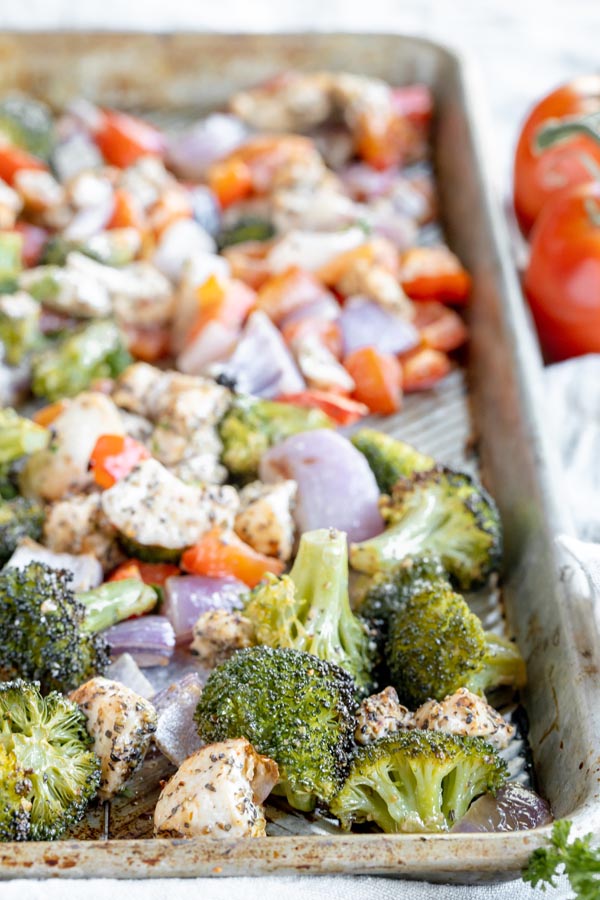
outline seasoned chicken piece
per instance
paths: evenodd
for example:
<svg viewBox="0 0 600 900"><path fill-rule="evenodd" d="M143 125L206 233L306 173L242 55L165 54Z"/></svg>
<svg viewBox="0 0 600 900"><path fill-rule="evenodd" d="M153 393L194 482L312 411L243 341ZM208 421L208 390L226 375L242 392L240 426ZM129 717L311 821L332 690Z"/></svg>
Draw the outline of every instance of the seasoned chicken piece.
<svg viewBox="0 0 600 900"><path fill-rule="evenodd" d="M202 482L213 484L223 483L227 476L227 470L220 463L222 444L215 425L203 425L194 430L189 437L159 423L153 431L150 448L154 456L182 480L189 483Z"/></svg>
<svg viewBox="0 0 600 900"><path fill-rule="evenodd" d="M261 805L277 782L279 776L277 764L272 760L258 754L246 739L240 738L208 745L200 749L185 761L163 789L155 809L154 818L154 829L156 837L193 837L205 835L216 837L260 837L266 834L266 822Z"/></svg>
<svg viewBox="0 0 600 900"><path fill-rule="evenodd" d="M409 710L399 703L397 693L393 687L389 686L379 693L371 696L362 701L357 714L357 725L355 733L355 739L358 744L366 745L398 731L414 727L413 716Z"/></svg>
<svg viewBox="0 0 600 900"><path fill-rule="evenodd" d="M268 254L267 259L269 270L274 274L283 272L294 266L310 271L315 271L329 263L340 255L365 243L366 235L363 229L358 227L353 227L337 232L320 232L305 230L295 230L289 232L275 242Z"/></svg>
<svg viewBox="0 0 600 900"><path fill-rule="evenodd" d="M406 318L413 318L413 312L411 304L397 279L388 269L383 266L364 259L357 259L354 264L339 280L335 286L344 296L362 295L367 297L393 312L401 314Z"/></svg>
<svg viewBox="0 0 600 900"><path fill-rule="evenodd" d="M193 629L193 640L189 651L197 657L202 665L208 668L213 668L222 663L231 656L235 651L247 648L253 645L253 627L251 622L239 612L220 609L214 609L203 613L196 622Z"/></svg>
<svg viewBox="0 0 600 900"><path fill-rule="evenodd" d="M146 547L159 547L165 550L181 550L196 543L205 532L214 526L231 529L239 504L237 492L232 486L208 485L194 486L183 483L156 460L151 458L143 461L112 487L102 493L102 509L110 522L126 539Z"/></svg>
<svg viewBox="0 0 600 900"><path fill-rule="evenodd" d="M58 500L70 493L78 493L93 485L93 477L89 469L89 460L97 439L103 434L124 435L124 429L119 411L111 399L103 394L94 392L83 392L73 399L64 401L64 409L51 424L52 438L49 447L30 456L25 465L20 479L26 494L39 496L48 501Z"/></svg>
<svg viewBox="0 0 600 900"><path fill-rule="evenodd" d="M65 205L65 188L48 172L43 170L23 169L16 172L13 183L15 189L21 197L26 208L33 212L41 213Z"/></svg>
<svg viewBox="0 0 600 900"><path fill-rule="evenodd" d="M465 688L461 688L441 701L430 700L417 709L414 715L415 727L427 730L437 730L472 737L482 737L499 749L506 748L514 734L514 727L505 721L503 717L482 698L472 693Z"/></svg>
<svg viewBox="0 0 600 900"><path fill-rule="evenodd" d="M79 494L54 503L47 509L44 527L44 543L54 552L69 552L79 554L91 554L99 560L105 572L112 570L124 559L116 539L117 535L116 531L107 520L102 510L100 492L88 494Z"/></svg>
<svg viewBox="0 0 600 900"><path fill-rule="evenodd" d="M121 790L142 764L156 728L157 714L151 703L121 683L101 677L95 677L72 692L70 698L79 705L87 719L87 729L94 741L94 751L101 761L101 779L98 794L102 800L111 798Z"/></svg>
<svg viewBox="0 0 600 900"><path fill-rule="evenodd" d="M315 188L307 189L303 186L296 186L276 191L271 198L271 218L279 234L298 229L323 231L340 229L365 218L362 206L354 202L335 185L322 184Z"/></svg>
<svg viewBox="0 0 600 900"><path fill-rule="evenodd" d="M291 557L294 538L294 525L292 510L297 491L297 483L292 480L283 480L273 484L267 484L257 481L247 485L239 493L241 508L235 519L235 530L239 537L260 553L287 561Z"/></svg>
<svg viewBox="0 0 600 900"><path fill-rule="evenodd" d="M330 93L330 78L328 73L313 73L307 74L285 73L265 84L246 91L239 92L230 99L229 106L233 113L258 130L281 132L308 131L326 121L334 113Z"/></svg>
<svg viewBox="0 0 600 900"><path fill-rule="evenodd" d="M98 170L88 169L77 174L71 178L67 186L67 198L69 203L78 210L103 206L113 198L113 185L107 168L103 167Z"/></svg>
<svg viewBox="0 0 600 900"><path fill-rule="evenodd" d="M153 412L148 401L149 394L159 384L164 375L163 371L147 363L138 362L127 367L119 377L112 394L114 402L121 408L151 420Z"/></svg>
<svg viewBox="0 0 600 900"><path fill-rule="evenodd" d="M12 229L14 227L17 217L23 206L23 202L18 193L2 180L0 178L0 228Z"/></svg>
<svg viewBox="0 0 600 900"><path fill-rule="evenodd" d="M301 335L292 341L291 348L299 368L310 388L337 391L343 393L352 393L355 387L355 382L348 372L328 348L317 334L306 333Z"/></svg>
<svg viewBox="0 0 600 900"><path fill-rule="evenodd" d="M149 446L154 429L153 423L144 417L124 410L120 410L123 425L126 434L146 446Z"/></svg>
<svg viewBox="0 0 600 900"><path fill-rule="evenodd" d="M58 312L82 318L95 318L109 315L112 310L112 302L107 288L90 273L71 266L61 267L54 265L45 265L26 270L19 277L19 286L44 303L44 305ZM74 259L85 258L82 254L73 253L67 258L72 265Z"/></svg>
<svg viewBox="0 0 600 900"><path fill-rule="evenodd" d="M118 186L131 194L143 209L147 210L155 204L165 190L174 184L180 186L157 157L145 156L132 165L120 172Z"/></svg>

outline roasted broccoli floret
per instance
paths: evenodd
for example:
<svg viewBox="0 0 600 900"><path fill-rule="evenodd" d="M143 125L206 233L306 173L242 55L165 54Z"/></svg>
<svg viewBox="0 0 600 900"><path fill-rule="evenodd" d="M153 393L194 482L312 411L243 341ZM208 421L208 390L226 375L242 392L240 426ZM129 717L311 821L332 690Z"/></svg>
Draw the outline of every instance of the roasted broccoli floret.
<svg viewBox="0 0 600 900"><path fill-rule="evenodd" d="M32 360L33 376L32 389L35 395L54 401L66 397L74 396L83 391L96 379L116 376L131 363L131 358L123 342L119 329L114 322L101 320L92 323L69 335L53 346L43 351Z"/></svg>
<svg viewBox="0 0 600 900"><path fill-rule="evenodd" d="M267 220L256 217L246 217L238 220L234 225L222 228L219 232L216 238L218 249L222 250L227 247L232 245L249 241L266 241L271 239L276 233L273 224Z"/></svg>
<svg viewBox="0 0 600 900"><path fill-rule="evenodd" d="M49 441L50 435L49 431L26 417L22 417L11 408L2 408L0 412L0 472L5 473L10 465L22 457L36 452L45 448Z"/></svg>
<svg viewBox="0 0 600 900"><path fill-rule="evenodd" d="M350 675L340 668L304 652L290 649L276 649L262 646L240 651L212 672L204 688L195 715L200 737L207 743L246 736L258 752L275 760L280 768L282 787L290 804L297 809L307 811L313 808L317 800L328 801L341 786L352 755L356 705L355 699L356 687Z"/></svg>
<svg viewBox="0 0 600 900"><path fill-rule="evenodd" d="M349 830L354 823L373 822L386 832L446 832L464 816L472 801L485 792L495 793L507 780L507 767L492 746L479 738L468 738L437 732L410 730L383 738L359 749L343 787L330 804L330 810L340 821L344 829Z"/></svg>
<svg viewBox="0 0 600 900"><path fill-rule="evenodd" d="M39 504L32 500L21 497L16 497L6 501L0 500L0 566L4 565L13 553L22 539L28 537L38 541L42 534L44 519L44 510Z"/></svg>
<svg viewBox="0 0 600 900"><path fill-rule="evenodd" d="M55 570L42 563L33 562L23 568L5 568L0 574L0 631L4 636L0 649L0 675L5 678L21 677L41 682L43 691L59 690L67 692L94 675L104 673L109 663L108 646L103 636L96 633L123 619L149 611L155 605L157 597L153 589L134 579L111 582L93 590L76 594L71 589L72 573Z"/></svg>
<svg viewBox="0 0 600 900"><path fill-rule="evenodd" d="M119 267L132 262L135 258L140 247L140 241L135 230L117 228L96 234L84 241L69 240L60 235L53 235L44 246L39 264L65 266L69 253L78 252L102 264L113 267Z"/></svg>
<svg viewBox="0 0 600 900"><path fill-rule="evenodd" d="M22 253L23 239L21 233L14 231L8 231L0 233L0 292L13 293L17 286L17 279L22 267Z"/></svg>
<svg viewBox="0 0 600 900"><path fill-rule="evenodd" d="M0 343L3 347L4 357L7 363L12 366L18 366L26 355L40 345L43 339L40 328L40 304L24 292L0 295Z"/></svg>
<svg viewBox="0 0 600 900"><path fill-rule="evenodd" d="M463 686L477 694L506 683L520 688L525 682L525 665L516 645L505 639L485 631L479 618L471 612L463 597L453 591L449 583L440 581L423 582L405 598L399 609L391 616L385 654L387 665L401 701L413 709L429 699L441 700Z"/></svg>
<svg viewBox="0 0 600 900"><path fill-rule="evenodd" d="M238 396L219 425L219 432L223 444L222 461L233 477L241 482L252 481L257 477L260 459L269 447L296 433L333 426L331 419L319 409L314 408L310 409L247 396Z"/></svg>
<svg viewBox="0 0 600 900"><path fill-rule="evenodd" d="M304 651L342 667L353 676L359 687L365 690L370 686L371 652L369 635L365 623L356 617L351 610L348 593L348 563L346 534L332 529L319 529L302 535L297 556L290 573L279 578L272 576L253 591L245 605L244 614L253 624L257 643L273 647L289 647Z"/></svg>
<svg viewBox="0 0 600 900"><path fill-rule="evenodd" d="M356 570L372 574L393 567L405 558L429 554L438 555L447 571L460 588L467 589L484 582L491 572L499 566L502 548L502 532L499 514L494 502L487 492L468 475L443 467L437 467L428 471L420 472L398 482L393 489L391 498L383 498L382 513L388 525L387 529L380 535L351 547L350 556L351 564Z"/></svg>
<svg viewBox="0 0 600 900"><path fill-rule="evenodd" d="M100 778L100 763L92 749L92 741L87 732L84 716L75 703L56 692L42 698L38 684L19 681L0 683L0 841L53 840L61 837L65 830L81 820L90 801L96 793Z"/></svg>
<svg viewBox="0 0 600 900"><path fill-rule="evenodd" d="M408 597L424 585L440 580L447 581L447 573L438 557L427 555L420 557L408 557L392 569L383 571L373 577L361 599L358 609L362 617L374 623L379 628L387 629L391 616L400 608Z"/></svg>
<svg viewBox="0 0 600 900"><path fill-rule="evenodd" d="M396 483L403 478L411 475L415 472L429 470L435 466L435 461L433 457L421 453L407 443L396 439L385 433L370 428L361 428L351 436L351 440L354 445L366 458L382 493L389 494Z"/></svg>
<svg viewBox="0 0 600 900"><path fill-rule="evenodd" d="M53 118L49 107L45 104L31 98L19 95L6 98L0 105L0 133L12 143L43 159L48 159L54 144L54 131Z"/></svg>

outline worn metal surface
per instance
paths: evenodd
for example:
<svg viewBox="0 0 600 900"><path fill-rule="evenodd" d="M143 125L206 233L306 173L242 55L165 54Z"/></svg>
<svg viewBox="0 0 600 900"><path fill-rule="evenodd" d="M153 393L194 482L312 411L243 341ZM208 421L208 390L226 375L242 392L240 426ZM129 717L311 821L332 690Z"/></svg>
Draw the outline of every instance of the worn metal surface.
<svg viewBox="0 0 600 900"><path fill-rule="evenodd" d="M381 76L393 83L424 81L433 87L438 105L435 148L445 226L450 240L474 275L474 296L470 314L472 333L468 374L471 420L462 381L457 375L436 395L409 402L401 415L383 426L450 462L465 462L465 442L477 447L486 482L499 502L507 534L504 600L508 623L527 658L529 678L525 701L530 723L530 740L539 786L558 816L570 816L579 830L600 830L600 684L596 638L592 629L589 599L570 590L554 549L553 534L569 528L556 499L557 479L552 476L540 432L539 359L512 270L504 230L485 178L485 152L473 121L479 114L467 70L452 53L429 42L389 35L128 35L78 34L0 34L0 80L3 90L19 89L31 92L59 107L76 95L122 107L198 112L224 103L232 91L289 67L346 69ZM49 844L0 844L0 876L136 877L331 872L383 874L442 881L471 882L516 877L531 851L544 842L549 829L502 835L339 835L326 820L306 821L301 833L294 834L285 812L270 808L269 838L240 841L201 839L188 841L148 840L154 795L143 783L133 797L114 803L111 834L128 834L127 839L62 841ZM158 755L147 762L156 782L171 771ZM92 817L80 838L97 835L99 824Z"/></svg>

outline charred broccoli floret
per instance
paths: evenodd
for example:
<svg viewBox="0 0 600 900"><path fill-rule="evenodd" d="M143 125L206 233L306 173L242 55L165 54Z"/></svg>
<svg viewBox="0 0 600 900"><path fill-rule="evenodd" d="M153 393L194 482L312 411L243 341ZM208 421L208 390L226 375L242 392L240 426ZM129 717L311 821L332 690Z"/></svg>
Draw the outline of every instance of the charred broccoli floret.
<svg viewBox="0 0 600 900"><path fill-rule="evenodd" d="M208 743L239 737L246 737L258 752L275 760L280 768L283 789L291 806L304 811L313 809L317 800L327 802L341 786L351 759L356 708L354 683L349 674L340 668L301 651L260 646L240 651L212 672L204 688L195 715L200 737Z"/></svg>
<svg viewBox="0 0 600 900"><path fill-rule="evenodd" d="M85 390L95 379L115 377L131 363L131 358L123 342L120 331L115 323L107 320L100 320L87 325L34 356L32 363L33 374L32 389L36 396L44 397L52 401L73 396Z"/></svg>
<svg viewBox="0 0 600 900"><path fill-rule="evenodd" d="M257 643L273 647L289 647L304 651L342 667L353 676L359 687L366 690L370 684L371 654L370 640L366 625L352 613L348 593L348 563L346 534L332 529L319 529L302 535L297 556L290 573L279 578L272 576L253 591L245 605L244 615L253 623Z"/></svg>
<svg viewBox="0 0 600 900"><path fill-rule="evenodd" d="M438 557L426 555L421 557L408 557L390 570L383 571L374 576L361 599L359 610L361 616L374 623L377 627L386 630L392 615L401 608L406 599L425 584L447 579L446 571Z"/></svg>
<svg viewBox="0 0 600 900"><path fill-rule="evenodd" d="M366 458L373 472L379 488L382 493L389 494L400 479L411 475L415 472L429 470L435 466L435 461L433 457L421 453L407 443L396 439L385 433L370 428L361 428L351 436L351 440L354 445Z"/></svg>
<svg viewBox="0 0 600 900"><path fill-rule="evenodd" d="M23 292L0 295L0 342L2 346L6 362L13 367L19 365L27 354L41 345L42 337L40 326L40 305L32 298Z"/></svg>
<svg viewBox="0 0 600 900"><path fill-rule="evenodd" d="M43 159L48 159L54 144L54 127L52 113L46 104L25 96L16 95L7 98L0 103L0 133L12 143Z"/></svg>
<svg viewBox="0 0 600 900"><path fill-rule="evenodd" d="M331 419L319 409L302 408L288 404L246 396L238 396L219 425L220 436L223 443L222 462L234 478L242 482L247 482L256 479L261 457L271 446L296 433L334 426Z"/></svg>
<svg viewBox="0 0 600 900"><path fill-rule="evenodd" d="M218 248L220 250L232 245L249 241L266 241L271 239L275 235L276 231L272 223L264 219L256 217L242 217L233 225L221 229L217 235L216 239Z"/></svg>
<svg viewBox="0 0 600 900"><path fill-rule="evenodd" d="M96 633L123 619L149 611L156 603L156 592L136 579L109 582L93 590L76 594L71 589L72 573L55 570L40 562L33 562L23 568L5 568L0 574L0 631L4 636L0 649L0 674L5 678L21 677L41 682L43 691L59 690L67 692L94 675L104 673L109 663L108 646L103 636Z"/></svg>
<svg viewBox="0 0 600 900"><path fill-rule="evenodd" d="M466 738L439 732L424 731L415 729L386 737L359 749L343 787L330 804L330 811L339 819L344 829L349 830L353 823L373 822L386 832L446 832L464 816L472 801L485 792L495 793L507 780L507 767L492 746L479 738Z"/></svg>
<svg viewBox="0 0 600 900"><path fill-rule="evenodd" d="M480 620L469 608L463 597L453 591L449 583L440 580L429 583L423 582L405 598L399 609L391 616L385 654L387 665L401 701L412 709L432 698L440 700L462 687L479 694L504 683L520 687L525 683L525 665L516 645L505 639L485 631Z"/></svg>
<svg viewBox="0 0 600 900"><path fill-rule="evenodd" d="M38 685L21 681L0 683L0 841L53 840L61 837L65 830L80 821L90 800L95 796L100 781L100 763L92 749L92 741L87 732L85 717L75 703L55 692L42 698Z"/></svg>
<svg viewBox="0 0 600 900"><path fill-rule="evenodd" d="M356 570L372 574L392 567L405 558L429 554L438 555L447 571L460 588L467 589L483 582L499 564L502 550L502 532L499 514L494 502L487 492L468 475L443 467L437 467L428 471L420 472L398 482L393 489L391 498L383 498L382 513L388 525L387 529L380 535L351 547L350 556L351 564Z"/></svg>
<svg viewBox="0 0 600 900"><path fill-rule="evenodd" d="M0 500L0 566L4 565L13 553L22 539L28 537L38 541L41 536L44 520L44 510L39 504L32 500L21 497L17 497L10 500L4 501Z"/></svg>

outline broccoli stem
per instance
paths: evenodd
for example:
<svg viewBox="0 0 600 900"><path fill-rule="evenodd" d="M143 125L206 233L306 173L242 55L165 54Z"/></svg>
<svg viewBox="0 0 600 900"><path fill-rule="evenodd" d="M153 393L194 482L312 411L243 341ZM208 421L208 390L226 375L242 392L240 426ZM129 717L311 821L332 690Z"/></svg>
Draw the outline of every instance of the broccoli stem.
<svg viewBox="0 0 600 900"><path fill-rule="evenodd" d="M0 465L10 464L21 457L45 448L49 441L49 431L31 420L20 416L12 408L0 409Z"/></svg>
<svg viewBox="0 0 600 900"><path fill-rule="evenodd" d="M509 685L517 689L525 686L527 679L525 662L516 644L508 639L489 632L485 632L486 651L482 669L473 676L470 688L475 692L484 693L489 689L505 685Z"/></svg>
<svg viewBox="0 0 600 900"><path fill-rule="evenodd" d="M76 593L77 599L86 607L86 613L82 628L85 632L92 633L99 632L130 617L142 615L149 612L155 607L158 598L155 590L138 579L133 578L106 583L89 591Z"/></svg>

